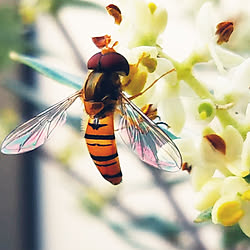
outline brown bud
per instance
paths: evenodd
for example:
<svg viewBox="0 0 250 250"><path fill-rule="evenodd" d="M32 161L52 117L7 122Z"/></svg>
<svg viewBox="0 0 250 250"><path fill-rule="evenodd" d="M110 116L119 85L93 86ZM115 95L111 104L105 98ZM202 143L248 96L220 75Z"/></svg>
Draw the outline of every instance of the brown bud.
<svg viewBox="0 0 250 250"><path fill-rule="evenodd" d="M112 4L111 4L107 6L106 9L110 15L114 17L115 21L116 22L114 23L119 25L121 23L122 19L121 11L120 10L116 5Z"/></svg>
<svg viewBox="0 0 250 250"><path fill-rule="evenodd" d="M217 29L215 34L218 35L217 45L218 43L219 45L225 42L229 42L228 41L234 29L234 23L229 21L225 21L227 22L222 22L217 25L216 28Z"/></svg>

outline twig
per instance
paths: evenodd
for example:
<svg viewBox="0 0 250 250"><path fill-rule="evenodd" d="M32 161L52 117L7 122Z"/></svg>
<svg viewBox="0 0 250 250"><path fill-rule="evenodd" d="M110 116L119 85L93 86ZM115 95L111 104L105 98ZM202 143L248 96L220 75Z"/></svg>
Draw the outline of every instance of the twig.
<svg viewBox="0 0 250 250"><path fill-rule="evenodd" d="M193 240L194 244L192 248L194 250L204 250L206 249L199 237L198 233L197 232L197 228L196 228L189 223L186 217L180 208L177 204L172 194L171 189L166 182L162 177L160 171L153 169L150 165L146 168L149 169L152 174L157 185L162 191L165 195L165 196L169 201L177 215L177 219L183 226L185 230L189 232L191 236L190 238Z"/></svg>

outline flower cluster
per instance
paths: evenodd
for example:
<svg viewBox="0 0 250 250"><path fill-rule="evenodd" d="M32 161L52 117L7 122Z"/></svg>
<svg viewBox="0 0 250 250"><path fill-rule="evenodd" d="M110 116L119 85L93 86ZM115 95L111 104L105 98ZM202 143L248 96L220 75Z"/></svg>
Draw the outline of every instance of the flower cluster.
<svg viewBox="0 0 250 250"><path fill-rule="evenodd" d="M127 3L120 1L123 20L120 25L121 36L127 38L125 47L121 42L120 48L128 59L131 66L130 75L122 79L123 90L132 95L141 95L135 100L139 106L149 102L157 105L160 116L169 124L173 132L182 138L175 141L181 151L185 164L190 166L190 173L193 186L197 193L196 208L203 213L211 209L211 218L213 223L228 226L238 223L245 234L250 237L250 144L250 60L223 48L223 43L230 43L230 37L234 30L234 20L223 20L213 7L211 3L205 3L201 8L197 18L197 40L196 45L187 58L180 63L166 54L159 44L159 38L162 34L167 23L167 13L165 9L155 3L148 3L142 0L126 1ZM212 81L195 67L201 63L208 66L212 63L216 66L213 72L215 76ZM152 82L160 77L161 78L153 87L148 88ZM160 76L174 68L170 73L161 77ZM149 89L144 94L144 89Z"/></svg>

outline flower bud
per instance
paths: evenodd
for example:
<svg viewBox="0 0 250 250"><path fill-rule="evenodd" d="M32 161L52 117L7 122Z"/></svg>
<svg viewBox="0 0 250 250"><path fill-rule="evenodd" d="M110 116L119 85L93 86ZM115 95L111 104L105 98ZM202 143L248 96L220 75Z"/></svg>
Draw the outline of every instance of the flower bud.
<svg viewBox="0 0 250 250"><path fill-rule="evenodd" d="M214 118L215 114L215 107L213 103L209 100L205 100L201 102L198 107L199 118L202 120L207 120L211 121Z"/></svg>

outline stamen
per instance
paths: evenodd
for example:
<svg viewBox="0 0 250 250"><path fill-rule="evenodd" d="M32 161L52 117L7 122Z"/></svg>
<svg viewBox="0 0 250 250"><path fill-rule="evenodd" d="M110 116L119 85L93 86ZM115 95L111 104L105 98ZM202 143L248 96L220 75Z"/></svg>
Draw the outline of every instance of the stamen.
<svg viewBox="0 0 250 250"><path fill-rule="evenodd" d="M233 22L227 21L226 22L222 22L217 25L216 27L217 29L215 34L218 35L217 45L218 43L219 45L225 42L228 42L231 35L234 29L234 25Z"/></svg>
<svg viewBox="0 0 250 250"><path fill-rule="evenodd" d="M112 4L111 4L107 6L106 9L110 15L114 17L115 21L116 22L114 23L119 25L121 23L122 19L121 11L120 10L116 5Z"/></svg>
<svg viewBox="0 0 250 250"><path fill-rule="evenodd" d="M185 161L182 165L181 169L182 171L186 171L190 174L192 169L192 165L190 165L186 162Z"/></svg>
<svg viewBox="0 0 250 250"><path fill-rule="evenodd" d="M154 13L157 8L156 4L152 2L151 1L148 5L149 11L150 9L151 14L155 14Z"/></svg>
<svg viewBox="0 0 250 250"><path fill-rule="evenodd" d="M207 139L213 148L218 151L225 155L226 151L226 146L225 142L219 135L215 134L210 134L203 137L206 139Z"/></svg>

